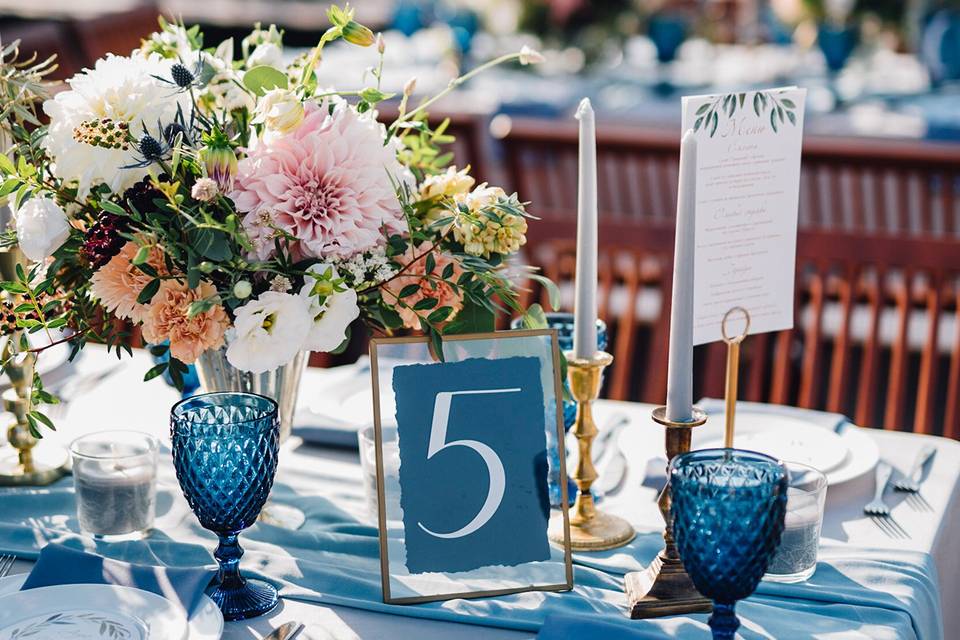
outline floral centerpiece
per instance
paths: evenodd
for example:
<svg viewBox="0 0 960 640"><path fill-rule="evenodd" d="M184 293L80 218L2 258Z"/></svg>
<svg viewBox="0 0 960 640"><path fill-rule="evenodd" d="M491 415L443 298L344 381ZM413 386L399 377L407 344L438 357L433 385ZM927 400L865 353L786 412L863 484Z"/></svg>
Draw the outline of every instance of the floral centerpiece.
<svg viewBox="0 0 960 640"><path fill-rule="evenodd" d="M496 313L522 313L533 326L543 317L540 308L522 309L504 265L524 243L529 217L518 197L489 184L476 184L467 167L455 168L439 146L451 141L444 123L432 129L425 112L438 96L412 106L413 80L398 97L380 91L386 42L353 19L351 9L334 7L328 13L332 25L313 49L295 57L284 52L280 30L258 26L237 48L231 39L206 49L199 28L160 21L160 29L128 56L109 55L67 81L68 88L47 99L41 78L49 67L15 63L16 43L3 50L5 74L0 79L8 100L0 121L7 154L0 154L0 197L9 199L17 226L2 237L4 246L18 245L31 264L0 285L7 293L3 317L6 331L51 336L47 342L21 338L13 352L41 352L57 341L69 341L75 354L90 342L104 343L119 356L128 350L130 327L139 327L156 354L170 357L145 373L146 380L165 372L179 386L185 371L204 351L223 349L231 366L254 373L274 370L304 351L333 352L347 343L354 320L377 332L421 331L438 344L444 334L492 330ZM334 89L322 65L323 46L336 40L378 49L378 61L358 88ZM538 62L537 52L527 49L484 64L452 82L441 95L493 64ZM390 98L398 101L398 115L391 124L378 121L377 104ZM31 427L50 423L40 411L32 411ZM37 379L38 401L54 401Z"/></svg>

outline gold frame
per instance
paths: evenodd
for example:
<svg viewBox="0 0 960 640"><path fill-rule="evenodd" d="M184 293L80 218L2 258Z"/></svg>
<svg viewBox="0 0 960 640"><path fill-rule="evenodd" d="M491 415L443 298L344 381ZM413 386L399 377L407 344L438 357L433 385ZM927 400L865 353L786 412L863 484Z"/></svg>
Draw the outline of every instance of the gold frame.
<svg viewBox="0 0 960 640"><path fill-rule="evenodd" d="M390 570L388 547L380 398L379 371L377 351L379 345L423 343L432 349L429 338L424 336L393 338L373 338L370 342L370 350L377 476L378 516L382 592L384 604L414 604L463 598L476 598L496 596L532 591L568 591L573 589L573 568L567 487L565 482L561 482L561 507L564 535L563 548L566 582L558 584L534 585L504 589L394 598L390 592ZM488 339L551 336L554 374L554 390L557 409L557 431L560 471L560 477L565 479L566 475L562 401L561 364L557 332L553 329L526 329L445 336L443 342L452 342Z"/></svg>

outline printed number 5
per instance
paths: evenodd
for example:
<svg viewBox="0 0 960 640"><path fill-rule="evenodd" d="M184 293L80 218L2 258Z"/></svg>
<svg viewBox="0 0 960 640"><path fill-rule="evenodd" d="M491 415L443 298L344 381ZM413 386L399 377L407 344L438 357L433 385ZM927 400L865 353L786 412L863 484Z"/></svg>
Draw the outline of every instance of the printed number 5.
<svg viewBox="0 0 960 640"><path fill-rule="evenodd" d="M489 489L484 503L480 510L470 522L460 529L447 533L434 532L418 521L418 526L427 533L438 538L450 539L468 536L482 527L493 517L500 505L505 491L505 473L503 465L497 454L487 445L479 441L466 439L446 442L452 398L458 395L472 395L506 393L519 393L521 388L504 388L499 389L441 392L436 396L427 455L428 460L442 450L455 447L466 447L476 452L486 464L489 477Z"/></svg>

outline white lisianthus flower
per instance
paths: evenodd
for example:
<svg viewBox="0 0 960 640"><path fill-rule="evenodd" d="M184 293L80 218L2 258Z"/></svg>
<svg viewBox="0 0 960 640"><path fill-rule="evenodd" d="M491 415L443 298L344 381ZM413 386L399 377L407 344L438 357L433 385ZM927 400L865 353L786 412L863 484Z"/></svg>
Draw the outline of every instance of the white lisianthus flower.
<svg viewBox="0 0 960 640"><path fill-rule="evenodd" d="M545 61L545 57L538 51L526 45L523 45L519 53L519 60L522 65L526 65L543 63Z"/></svg>
<svg viewBox="0 0 960 640"><path fill-rule="evenodd" d="M51 255L69 238L71 227L64 210L51 199L39 197L34 197L25 202L16 212L16 229L19 246L25 255L34 262L41 262Z"/></svg>
<svg viewBox="0 0 960 640"><path fill-rule="evenodd" d="M278 45L271 42L267 42L256 46L247 59L246 65L248 69L261 65L265 65L280 69L283 69L283 54L281 49Z"/></svg>
<svg viewBox="0 0 960 640"><path fill-rule="evenodd" d="M312 324L303 349L320 352L327 352L337 348L346 338L346 329L359 315L356 290L343 287L342 280L334 267L327 264L315 264L309 268L305 277L305 283L300 293L309 305Z"/></svg>
<svg viewBox="0 0 960 640"><path fill-rule="evenodd" d="M256 108L255 117L251 122L264 124L268 131L282 135L293 131L303 120L305 112L304 106L300 99L290 90L277 88L268 91L259 99Z"/></svg>
<svg viewBox="0 0 960 640"><path fill-rule="evenodd" d="M245 371L261 373L273 370L291 361L302 348L308 333L311 329L313 319L308 301L302 296L272 291L266 291L257 298L236 309L234 327L228 334L227 358L231 365Z"/></svg>
<svg viewBox="0 0 960 640"><path fill-rule="evenodd" d="M232 37L222 41L213 54L203 53L203 61L213 69L213 75L207 84L204 97L212 101L212 106L216 109L223 109L229 112L237 109L246 108L251 111L254 107L254 101L250 94L242 88L242 74L233 68L234 47Z"/></svg>
<svg viewBox="0 0 960 640"><path fill-rule="evenodd" d="M174 61L166 60L155 54L125 57L109 54L97 61L93 69L87 69L67 80L70 90L60 92L55 97L44 102L43 109L50 118L48 133L43 143L53 160L52 167L54 174L67 182L76 181L78 185L78 199L83 200L93 186L104 182L115 193L122 192L147 175L147 168L138 167L120 168L137 163L137 149L127 140L126 133L136 138L147 132L156 139L163 139L156 123L168 123L174 121L179 103L184 113L189 113L190 107L188 94L174 94L170 85L156 78L171 78L170 69Z"/></svg>

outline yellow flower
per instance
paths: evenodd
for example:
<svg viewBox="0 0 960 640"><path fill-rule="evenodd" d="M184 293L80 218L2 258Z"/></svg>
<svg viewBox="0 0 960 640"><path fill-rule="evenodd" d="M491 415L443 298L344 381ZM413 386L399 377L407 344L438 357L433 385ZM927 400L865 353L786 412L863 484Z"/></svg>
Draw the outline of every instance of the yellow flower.
<svg viewBox="0 0 960 640"><path fill-rule="evenodd" d="M445 173L428 176L420 186L419 197L421 201L432 200L432 206L424 216L424 222L429 224L452 214L447 207L452 204L458 196L465 196L475 184L475 180L469 175L469 167L457 171L455 167L450 166Z"/></svg>
<svg viewBox="0 0 960 640"><path fill-rule="evenodd" d="M487 258L492 254L509 254L518 251L526 242L527 221L520 215L504 212L493 207L499 203L511 201L501 187L492 187L483 183L470 193L455 196L455 200L469 209L470 217L459 216L453 226L453 234L455 239L463 244L466 253ZM520 208L519 203L513 203L516 208Z"/></svg>

